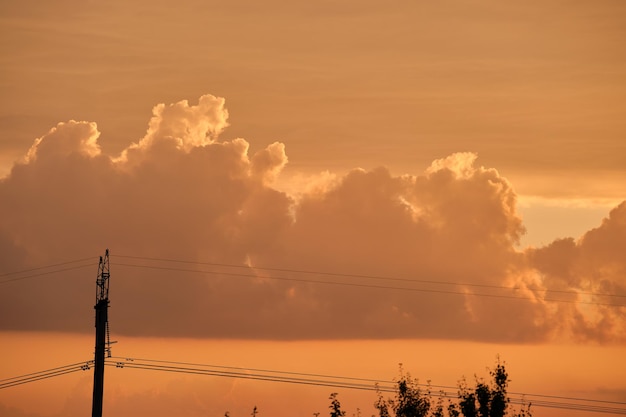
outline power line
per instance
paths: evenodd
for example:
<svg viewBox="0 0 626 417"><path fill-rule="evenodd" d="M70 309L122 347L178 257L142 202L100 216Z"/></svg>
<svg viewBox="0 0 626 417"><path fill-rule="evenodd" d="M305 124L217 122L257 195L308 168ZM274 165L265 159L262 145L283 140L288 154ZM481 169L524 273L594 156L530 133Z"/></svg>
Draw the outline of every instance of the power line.
<svg viewBox="0 0 626 417"><path fill-rule="evenodd" d="M47 374L42 375L38 377L35 377L24 380L17 381L10 383L1 384L0 389L10 388L15 386L33 382L63 375L76 372L82 370L79 368L74 369L70 369L63 371L59 371Z"/></svg>
<svg viewBox="0 0 626 417"><path fill-rule="evenodd" d="M95 260L91 257L86 258L82 258L48 265L16 271L8 272L0 274L0 277L5 277L10 276L21 275L17 277L1 280L0 281L0 285L12 282L24 280L67 271L79 269L91 266L94 264L92 263L57 269L59 268L56 267L86 262ZM56 269L27 275L23 275L31 272L45 270L53 268Z"/></svg>
<svg viewBox="0 0 626 417"><path fill-rule="evenodd" d="M12 275L25 273L59 266L86 261L95 259L93 257L89 257L59 263L43 266L22 270L3 273L0 274L0 278L1 277Z"/></svg>
<svg viewBox="0 0 626 417"><path fill-rule="evenodd" d="M29 279L46 275L54 274L67 271L85 268L88 267L92 267L93 265L92 263L84 265L80 265L72 267L64 268L51 271L43 272L20 277L13 278L0 281L0 285L5 284L11 282L19 281Z"/></svg>
<svg viewBox="0 0 626 417"><path fill-rule="evenodd" d="M120 359L127 362L132 362L139 361L159 364L191 366L232 370L241 371L249 371L267 373L271 373L287 375L313 377L319 378L340 379L372 383L386 382L393 383L393 381L383 381L372 379L341 376L332 375L284 371L241 367L218 365L204 364L184 362L148 359L142 358L133 358L116 356L111 359Z"/></svg>
<svg viewBox="0 0 626 417"><path fill-rule="evenodd" d="M396 382L377 379L331 375L325 374L309 373L253 368L231 366L186 362L167 360L161 360L121 356L115 356L110 359L118 359L127 362L134 362L139 361L160 364L169 364L188 366L192 366L233 370L282 374L289 375L313 377L350 380L362 382L377 383L387 383L394 384ZM562 399L616 404L621 405L626 405L626 402L599 400L576 397L570 397L539 394L530 394L513 392L510 394L519 395L530 395L534 397L540 397L556 399ZM417 384L424 387L450 389L458 389L454 386L423 384Z"/></svg>
<svg viewBox="0 0 626 417"><path fill-rule="evenodd" d="M395 382L391 381L380 382L372 379L294 372L222 366L181 362L131 358L125 358L121 360L106 362L107 366L113 367L199 375L234 378L305 385L384 392L396 392ZM534 407L552 408L626 415L626 407L616 407L615 405L626 406L625 402L608 401L568 397L563 397L533 394L526 394L512 393L521 397L511 399L512 404L525 404L532 403ZM450 391L456 387L444 386L439 386L442 390L434 394L444 398L458 398L458 392ZM419 384L429 389L438 386ZM570 402L556 401L559 399L566 399Z"/></svg>
<svg viewBox="0 0 626 417"><path fill-rule="evenodd" d="M139 361L160 364L170 364L188 366L192 366L233 370L271 373L300 376L325 378L351 380L355 381L373 383L386 383L395 384L395 381L387 381L379 379L364 378L343 376L323 374L263 369L220 365L166 360L161 360L131 357L118 356L114 356L110 359L118 359L127 362L132 362ZM575 397L558 396L532 393L532 394L513 392L510 394L522 396L527 395L535 397L581 401L608 403L622 405L626 405L626 402L599 400L585 398ZM436 385L419 383L418 385L425 387L448 389L458 389L454 386Z"/></svg>
<svg viewBox="0 0 626 417"><path fill-rule="evenodd" d="M347 286L364 288L394 290L459 295L466 295L493 298L499 298L523 300L536 301L536 298L501 294L495 294L475 293L459 291L418 288L400 287L383 285L336 281L327 281L301 278L285 277L279 277L267 275L258 275L228 272L218 271L211 271L170 267L121 263L115 263L116 266L162 270L178 272L187 272L204 274L267 279L283 281L299 282L343 286ZM603 306L616 307L625 307L625 305L609 303L603 303L588 301L553 299L544 298L540 301ZM501 287L511 290L511 288Z"/></svg>
<svg viewBox="0 0 626 417"><path fill-rule="evenodd" d="M120 368L126 368L148 370L189 374L246 379L275 382L279 382L296 384L313 385L337 388L368 390L374 390L373 386L364 384L348 383L343 383L340 381L329 381L290 377L284 377L272 375L267 375L251 373L208 370L170 366L138 363L129 363L125 364L108 362L104 365ZM384 388L380 391L390 392L390 390Z"/></svg>
<svg viewBox="0 0 626 417"><path fill-rule="evenodd" d="M392 393L397 391L397 382L333 375L283 371L267 369L249 368L140 358L120 357L114 357L106 360L105 365L110 367L135 369L186 374L233 378L314 386L373 391ZM531 404L535 407L560 409L611 414L626 415L626 402L534 394L510 393L520 398L511 398L511 404ZM0 380L0 389L8 388L90 369L94 361L84 361ZM429 393L431 388L440 388L440 391L433 394L442 398L458 398L458 392L455 387L424 384L417 384L426 388Z"/></svg>
<svg viewBox="0 0 626 417"><path fill-rule="evenodd" d="M33 382L64 375L82 370L82 371L90 369L92 361L83 361L85 362L80 362L53 368L41 371L4 379L0 380L0 389L4 389Z"/></svg>
<svg viewBox="0 0 626 417"><path fill-rule="evenodd" d="M43 373L60 370L81 365L81 366L91 362L92 361L88 361L86 362L79 362L62 366L57 367L48 369L47 370L35 372L14 377L7 378L3 379L0 379L0 383L4 383L8 381L25 378L33 376L36 376Z"/></svg>
<svg viewBox="0 0 626 417"><path fill-rule="evenodd" d="M115 255L115 257L152 261L201 265L234 268L252 269L259 270L281 272L317 275L342 277L353 278L360 278L391 281L445 285L474 287L513 290L520 289L500 285L486 284L479 284L463 282L429 280L373 275L339 273L324 271L319 271L265 267L220 263L195 261L175 259L151 257L145 257L126 255ZM542 291L574 295L587 295L626 298L626 294L614 294L578 291L534 288L527 288L533 291Z"/></svg>
<svg viewBox="0 0 626 417"><path fill-rule="evenodd" d="M385 276L338 273L319 271L262 267L254 267L232 264L193 261L177 259L123 255L114 255L121 258L163 262L167 262L220 267L254 269L258 270L349 278L360 278L411 283L460 286L515 291L520 289L498 285L466 283L462 282L411 279ZM275 280L358 287L367 288L460 295L468 295L481 297L514 299L535 301L536 298L502 294L491 294L437 289L417 288L335 281L327 281L311 279L247 274L167 267L118 263L121 266L207 274L270 279ZM0 281L0 285L8 283L92 266L92 264L87 264L13 278ZM530 288L528 290L575 295L586 295L622 298L626 295L602 293ZM65 265L92 260L90 257L34 268L0 274L0 277L14 275ZM614 307L624 307L624 304L605 303L590 301L569 300L550 298L543 298L541 301Z"/></svg>

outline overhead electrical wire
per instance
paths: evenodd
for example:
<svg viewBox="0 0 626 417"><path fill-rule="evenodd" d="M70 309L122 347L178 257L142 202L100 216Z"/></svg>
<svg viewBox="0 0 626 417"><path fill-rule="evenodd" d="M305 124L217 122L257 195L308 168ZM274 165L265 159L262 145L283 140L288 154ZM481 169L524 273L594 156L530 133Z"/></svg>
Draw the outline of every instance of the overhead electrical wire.
<svg viewBox="0 0 626 417"><path fill-rule="evenodd" d="M373 275L338 273L323 271L301 270L296 269L261 267L222 263L192 261L188 260L165 258L124 255L114 255L114 257L155 262L166 262L208 266L257 270L344 278L357 278L418 284L458 286L511 291L518 291L519 288L499 285L481 284L462 282L426 280ZM123 263L115 263L119 266L206 274L268 279L286 281L380 289L473 296L492 298L501 298L537 301L537 298L504 294L494 294L427 288L404 287L341 281L329 281L314 279L290 277L281 277L273 275L261 275L193 269ZM0 285L12 282L93 266L93 263L80 265L0 280ZM602 297L626 298L626 295L604 293L546 289L538 289L528 288L528 290L549 293L577 295L586 295ZM20 274L93 260L93 258L89 257L18 271L0 274L0 278ZM612 307L626 307L626 305L606 302L561 299L555 298L543 298L539 301L603 306Z"/></svg>
<svg viewBox="0 0 626 417"><path fill-rule="evenodd" d="M144 265L114 262L115 266L161 270L177 272L184 272L214 275L267 279L283 281L299 282L352 287L420 292L446 294L476 296L480 297L514 299L520 300L537 301L537 299L529 297L501 294L490 294L438 289L403 287L352 282L340 281L327 281L304 278L286 277L280 277L269 275L259 275L229 272L219 271L210 271L198 269L191 269L170 267L149 265ZM626 305L611 303L605 303L590 301L555 299L554 298L542 298L540 301L603 306L614 307L626 307ZM499 287L502 289L515 290L517 289L506 287Z"/></svg>
<svg viewBox="0 0 626 417"><path fill-rule="evenodd" d="M386 381L379 379L322 374L275 370L220 365L166 360L161 360L142 358L123 356L114 356L109 359L117 359L126 362L134 362L139 361L159 364L193 366L241 371L247 371L271 373L289 375L350 380L375 384L380 383L387 383L395 385L396 381ZM599 400L585 398L560 396L540 394L531 394L511 392L511 394L520 396L529 395L535 397L539 397L580 401L596 402L626 405L626 402ZM454 386L426 384L421 383L417 385L424 387L450 389L458 389Z"/></svg>
<svg viewBox="0 0 626 417"><path fill-rule="evenodd" d="M368 378L360 378L332 375L227 366L140 358L120 357L106 358L105 365L109 367L134 369L197 375L233 378L314 386L373 391L390 393L397 392L396 381L380 381ZM621 415L626 415L626 402L534 394L509 393L516 396L509 401L513 404L525 406L530 403L534 407L559 409ZM91 369L93 361L84 361L14 377L0 380L0 389L8 388L72 373ZM431 393L433 388L440 388L436 391L431 395L443 398L458 398L458 388L449 386L441 386L426 384L417 385L426 389L423 394Z"/></svg>
<svg viewBox="0 0 626 417"><path fill-rule="evenodd" d="M0 285L11 282L24 280L28 279L42 276L46 275L55 274L60 272L64 272L88 267L93 267L95 264L89 264L87 265L82 265L71 267L50 271L19 277L14 278L0 281Z"/></svg>
<svg viewBox="0 0 626 417"><path fill-rule="evenodd" d="M391 393L397 390L395 381L378 381L373 379L293 372L212 365L182 362L120 357L114 357L111 361L107 360L106 365L111 367L136 369L187 374L234 378L305 385L384 392ZM511 403L523 405L530 404L535 407L551 408L626 415L626 402L608 401L589 399L532 394L510 393L517 397L511 399ZM458 392L456 387L418 384L428 390L435 388L441 388L438 392L432 394L443 398L458 398Z"/></svg>
<svg viewBox="0 0 626 417"><path fill-rule="evenodd" d="M79 371L84 371L90 369L93 361L85 361L52 368L41 371L13 377L0 380L0 389L10 388L15 386L51 378Z"/></svg>
<svg viewBox="0 0 626 417"><path fill-rule="evenodd" d="M92 257L87 257L85 258L77 259L54 264L31 268L23 270L10 272L0 273L0 278L5 276L25 273L59 266L86 261L95 259Z"/></svg>
<svg viewBox="0 0 626 417"><path fill-rule="evenodd" d="M134 363L139 361L152 363L158 366L162 364L165 366L171 365L192 366L208 368L215 368L221 370L226 370L223 372L232 372L237 373L241 371L274 374L281 374L290 377L306 377L332 379L340 379L354 381L361 383L366 383L370 384L388 382L393 385L393 381L380 381L375 379L351 377L299 372L274 370L254 368L250 368L230 366L204 364L185 362L149 359L143 358L134 358L116 356L111 359L118 359L127 363Z"/></svg>
<svg viewBox="0 0 626 417"><path fill-rule="evenodd" d="M94 266L95 262L93 257L83 258L49 265L33 268L18 271L14 271L0 274L0 278L11 276L15 276L16 277L5 279L0 279L0 284L3 284L11 282L24 280L47 275L79 269L87 267ZM58 269L57 267L67 265L76 264L78 263L83 264ZM52 269L47 271L39 272L33 274L30 272L46 270L47 269ZM84 263L88 261L91 261L85 265ZM22 275L27 274L29 275Z"/></svg>
<svg viewBox="0 0 626 417"><path fill-rule="evenodd" d="M189 264L234 268L238 268L291 273L328 276L352 278L360 278L403 282L433 284L440 285L459 286L514 290L520 289L501 285L469 283L463 282L427 280L410 278L404 278L375 275L358 274L338 273L334 272L264 267L221 263L184 260L167 258L145 257L126 255L115 255L115 257L140 260ZM533 291L541 291L574 295L587 295L626 298L626 294L613 294L592 292L533 288L527 288Z"/></svg>
<svg viewBox="0 0 626 417"><path fill-rule="evenodd" d="M106 362L105 366L114 366L118 368L126 368L148 370L189 374L246 379L274 382L279 382L295 384L313 385L337 388L369 390L374 389L371 385L352 383L344 383L340 381L329 381L309 379L293 377L282 377L280 376L228 371L206 370L201 369L150 364L136 363L129 363L125 364ZM390 390L384 388L380 391L390 392Z"/></svg>

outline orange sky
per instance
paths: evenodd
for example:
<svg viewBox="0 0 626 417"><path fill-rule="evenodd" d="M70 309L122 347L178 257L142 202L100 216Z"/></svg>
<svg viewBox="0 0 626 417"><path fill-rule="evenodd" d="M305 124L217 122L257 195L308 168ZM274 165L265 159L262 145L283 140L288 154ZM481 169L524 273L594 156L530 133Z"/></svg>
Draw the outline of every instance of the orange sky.
<svg viewBox="0 0 626 417"><path fill-rule="evenodd" d="M423 169L434 159L459 151L478 151L483 164L499 168L525 194L623 198L625 178L624 115L626 12L622 1L516 3L491 1L451 2L441 5L423 1L387 4L366 0L357 6L345 1L305 5L275 0L258 5L244 0L226 3L186 0L173 4L163 1L106 2L63 0L52 3L5 1L2 6L2 149L4 172L27 150L33 140L58 122L70 119L96 121L102 127L104 152L116 153L143 135L150 108L157 102L168 103L209 93L227 98L233 117L228 136L248 138L256 149L278 139L288 145L292 170L340 169L386 165L402 173Z"/></svg>
<svg viewBox="0 0 626 417"><path fill-rule="evenodd" d="M87 257L94 260L109 246L112 254L112 330L119 340L144 352L157 339L160 358L204 362L202 352L214 345L226 364L301 370L308 366L328 372L394 378L397 362L405 362L415 376L453 386L459 377L481 372L499 352L509 364L520 391L626 400L626 386L618 379L625 352L626 309L624 305L626 262L622 253L626 243L626 53L626 4L620 1L515 3L490 1L410 2L295 2L115 1L104 3L76 0L20 2L10 0L0 6L0 281L15 276L21 280L0 284L0 336L4 347L0 378L54 366L90 355L95 264L82 262L84 268L38 277L4 274ZM73 374L50 391L46 381L0 392L0 407L16 407L13 416L83 415L88 404L88 383ZM328 393L258 385L220 402L218 407L248 407L267 391L309 398L302 416L326 407ZM145 399L177 380L162 377L149 388L142 376L129 388L113 381L120 399L117 415L137 415L126 405L134 395ZM30 394L49 392L56 408L47 413L26 400ZM161 410L192 401L174 389ZM351 407L370 407L372 400L345 393ZM425 368L409 353L423 348L433 359ZM32 345L60 353L30 361ZM328 355L309 362L301 355L334 352L330 368ZM189 415L208 411L203 397ZM564 373L567 367L581 369L579 376ZM355 343L366 358L354 357ZM224 391L233 381L219 381Z"/></svg>
<svg viewBox="0 0 626 417"><path fill-rule="evenodd" d="M496 351L505 358L512 380L509 391L622 401L625 387L622 376L626 370L622 348L590 345L546 346L512 345L424 340L352 341L296 341L292 342L179 339L145 339L124 337L113 349L114 356L170 360L184 358L187 362L355 377L390 381L398 375L398 362L402 362L403 368L424 383L429 379L433 385L453 386L464 376L471 380L474 376L487 377L486 367L494 364ZM263 415L283 415L286 408L291 416L309 416L318 411L325 415L329 401L325 401L333 388L295 385L192 375L173 374L107 367L105 371L105 415L140 415L169 416L173 414L190 416L221 415L228 410L233 415L248 415L256 404ZM5 364L0 377L13 376L21 372L48 369L52 364L58 365L80 361L93 344L92 337L53 333L4 333L3 353ZM92 373L83 371L0 391L0 406L17 407L36 415L79 415L90 409ZM345 410L352 416L358 407L363 415L374 414L375 393L338 389ZM592 413L536 407L535 416L588 416ZM42 343L48 347L47 354L42 357L39 348ZM30 401L35 394L41 401Z"/></svg>

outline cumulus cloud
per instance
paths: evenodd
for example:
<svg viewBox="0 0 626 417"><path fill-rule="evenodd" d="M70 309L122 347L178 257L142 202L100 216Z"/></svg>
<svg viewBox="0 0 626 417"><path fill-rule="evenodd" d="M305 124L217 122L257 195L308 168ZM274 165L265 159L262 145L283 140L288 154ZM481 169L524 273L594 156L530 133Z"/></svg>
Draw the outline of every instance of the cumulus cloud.
<svg viewBox="0 0 626 417"><path fill-rule="evenodd" d="M217 137L227 126L228 113L225 107L225 99L210 95L205 95L200 97L198 104L190 106L187 100L182 100L176 103L168 105L161 103L153 108L153 114L146 135L137 143L130 146L122 155L123 159L127 158L127 153L137 149L145 149L161 142L169 142L177 149L189 151L193 148L207 145L215 141Z"/></svg>
<svg viewBox="0 0 626 417"><path fill-rule="evenodd" d="M599 305L617 301L606 294L624 293L625 262L617 249L626 243L626 204L619 205L604 223L578 240L557 241L545 247L521 251L515 248L524 231L512 185L494 169L478 166L475 153L457 153L434 162L423 174L395 176L383 167L369 171L356 169L343 176L321 175L300 192L291 194L273 188L287 161L285 146L277 142L251 155L247 140L220 138L229 121L224 99L205 95L195 105L184 101L155 107L146 135L117 156L103 155L98 144L99 133L94 123L72 121L60 124L35 141L27 156L0 183L0 273L96 254L108 246L112 252L111 315L114 332L131 335L266 338L276 339L426 337L508 341L540 341L558 337L603 341L622 340L626 309ZM91 331L94 274L81 270L5 284L0 295L0 328L9 329ZM203 264L171 263L162 259L190 260ZM162 261L125 258L120 255L156 258Z"/></svg>
<svg viewBox="0 0 626 417"><path fill-rule="evenodd" d="M79 122L72 120L66 123L59 123L56 127L51 129L46 135L37 139L28 151L25 157L26 163L31 162L38 157L49 159L57 159L66 157L73 153L78 153L92 157L99 155L101 151L97 141L100 134L95 123Z"/></svg>
<svg viewBox="0 0 626 417"><path fill-rule="evenodd" d="M626 328L625 309L612 307L609 304L624 304L626 292L626 260L622 254L626 239L626 201L613 209L599 227L589 231L578 240L571 239L560 239L544 247L527 251L531 266L541 275L543 285L555 291L568 291L578 294L569 298L573 300L579 299L591 304L586 305L581 309L573 305L560 306L561 315L569 326L574 337L581 340L612 340L618 335L623 335Z"/></svg>

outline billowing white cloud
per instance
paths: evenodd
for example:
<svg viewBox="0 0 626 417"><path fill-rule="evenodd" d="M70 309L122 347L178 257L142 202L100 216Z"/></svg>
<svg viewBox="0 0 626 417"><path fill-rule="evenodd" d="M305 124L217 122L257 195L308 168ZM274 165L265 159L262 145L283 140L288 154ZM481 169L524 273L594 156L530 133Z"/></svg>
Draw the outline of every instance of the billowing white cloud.
<svg viewBox="0 0 626 417"><path fill-rule="evenodd" d="M175 148L189 151L193 148L207 145L215 141L220 133L228 126L228 113L224 106L226 100L210 95L205 95L200 97L198 104L190 106L186 99L173 104L167 105L161 103L153 108L153 114L146 134L137 144L131 145L127 152L136 149L148 148L160 142L170 142Z"/></svg>
<svg viewBox="0 0 626 417"><path fill-rule="evenodd" d="M277 142L251 155L245 139L221 140L220 135L229 123L223 99L207 95L191 106L187 101L155 107L146 135L117 156L102 155L98 142L99 133L94 122L63 122L36 141L26 157L0 183L0 273L96 254L109 246L112 254L112 316L115 332L138 335L262 338L350 338L427 337L511 341L539 341L559 337L607 341L624 339L625 308L596 305L621 300L596 294L624 294L624 261L618 250L626 242L625 204L620 205L600 227L589 232L579 241L557 241L546 247L521 251L515 247L525 229L516 210L516 196L509 182L494 169L477 166L474 153L458 153L436 161L423 174L394 176L386 169L354 170L342 177L324 175L293 196L273 187L287 161L285 146ZM48 329L90 332L92 325L89 312L95 276L80 270L56 276L4 284L0 297L0 326L5 329ZM206 265L130 260L119 255L188 260L213 264ZM555 298L596 304L554 303ZM201 274L182 270L200 268L210 273Z"/></svg>
<svg viewBox="0 0 626 417"><path fill-rule="evenodd" d="M49 131L46 135L36 140L27 153L25 157L26 163L31 162L38 157L50 159L59 158L64 158L73 153L77 153L92 157L99 155L101 151L97 141L100 134L95 123L81 122L72 120L66 123L60 123Z"/></svg>

